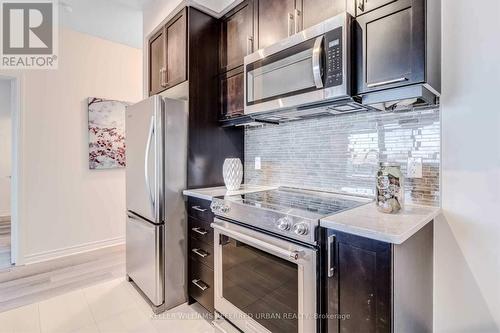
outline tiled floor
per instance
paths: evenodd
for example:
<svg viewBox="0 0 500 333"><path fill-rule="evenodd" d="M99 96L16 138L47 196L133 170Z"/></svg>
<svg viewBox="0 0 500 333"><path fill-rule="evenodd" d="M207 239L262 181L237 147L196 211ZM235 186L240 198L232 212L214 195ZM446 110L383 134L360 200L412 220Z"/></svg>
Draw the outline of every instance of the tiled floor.
<svg viewBox="0 0 500 333"><path fill-rule="evenodd" d="M0 313L0 333L29 333L33 332L54 333L70 333L74 332L83 333L123 333L127 332L148 333L170 332L175 333L214 333L214 328L196 310L196 305L190 306L183 304L159 316L154 316L148 306L130 284L123 279L114 280L71 292L33 304L5 312Z"/></svg>

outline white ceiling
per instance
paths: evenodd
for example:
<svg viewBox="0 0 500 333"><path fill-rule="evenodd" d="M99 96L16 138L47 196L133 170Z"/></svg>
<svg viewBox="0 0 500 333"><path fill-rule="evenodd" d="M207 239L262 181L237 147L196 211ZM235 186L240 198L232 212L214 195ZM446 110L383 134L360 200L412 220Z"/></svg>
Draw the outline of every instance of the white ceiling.
<svg viewBox="0 0 500 333"><path fill-rule="evenodd" d="M142 48L142 31L143 27L142 20L142 8L150 0L59 0L60 7L59 16L61 25L77 31L138 48Z"/></svg>
<svg viewBox="0 0 500 333"><path fill-rule="evenodd" d="M118 5L132 8L142 10L146 4L147 5L150 1L151 3L151 0L107 0L109 1L117 4Z"/></svg>
<svg viewBox="0 0 500 333"><path fill-rule="evenodd" d="M164 10L177 5L182 0L59 0L60 8L60 24L74 30L128 45L138 48L142 48L143 44L143 22L144 12L153 10L158 15L168 15ZM198 4L214 12L218 14L234 2L238 2L241 0L189 0L187 2L195 5Z"/></svg>

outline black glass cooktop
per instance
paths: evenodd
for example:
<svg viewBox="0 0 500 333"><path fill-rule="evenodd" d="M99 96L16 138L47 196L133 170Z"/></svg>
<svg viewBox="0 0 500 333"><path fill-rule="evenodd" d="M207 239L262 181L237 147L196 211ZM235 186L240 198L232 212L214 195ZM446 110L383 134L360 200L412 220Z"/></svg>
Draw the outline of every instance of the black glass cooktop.
<svg viewBox="0 0 500 333"><path fill-rule="evenodd" d="M318 218L327 216L371 202L371 200L365 198L329 193L286 188L280 188L275 190L264 191L226 197L223 199L234 201L253 206L276 210L286 213L307 217L311 217Z"/></svg>

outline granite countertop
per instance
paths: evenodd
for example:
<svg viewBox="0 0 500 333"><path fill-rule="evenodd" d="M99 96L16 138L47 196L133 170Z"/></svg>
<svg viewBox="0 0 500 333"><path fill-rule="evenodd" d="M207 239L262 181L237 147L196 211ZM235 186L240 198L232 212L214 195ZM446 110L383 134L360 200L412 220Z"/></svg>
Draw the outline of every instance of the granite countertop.
<svg viewBox="0 0 500 333"><path fill-rule="evenodd" d="M270 190L278 188L277 186L264 186L254 185L242 184L239 190L232 191L228 191L225 186L205 188L184 190L183 193L185 196L189 196L207 200L212 200L213 197L231 195L241 195L247 193Z"/></svg>
<svg viewBox="0 0 500 333"><path fill-rule="evenodd" d="M441 210L439 207L434 207L414 205L405 205L404 209L396 214L386 214L378 211L375 203L371 203L324 218L320 220L320 226L373 239L396 244L401 244L440 214Z"/></svg>

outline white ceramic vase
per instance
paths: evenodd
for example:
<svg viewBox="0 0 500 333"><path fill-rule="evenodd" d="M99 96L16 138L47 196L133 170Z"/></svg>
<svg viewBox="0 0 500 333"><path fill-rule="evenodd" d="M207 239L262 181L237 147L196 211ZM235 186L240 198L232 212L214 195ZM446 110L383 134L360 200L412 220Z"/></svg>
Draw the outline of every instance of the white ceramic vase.
<svg viewBox="0 0 500 333"><path fill-rule="evenodd" d="M238 190L242 182L243 176L243 166L241 160L238 158L229 158L224 160L223 167L223 177L226 188L231 191Z"/></svg>

